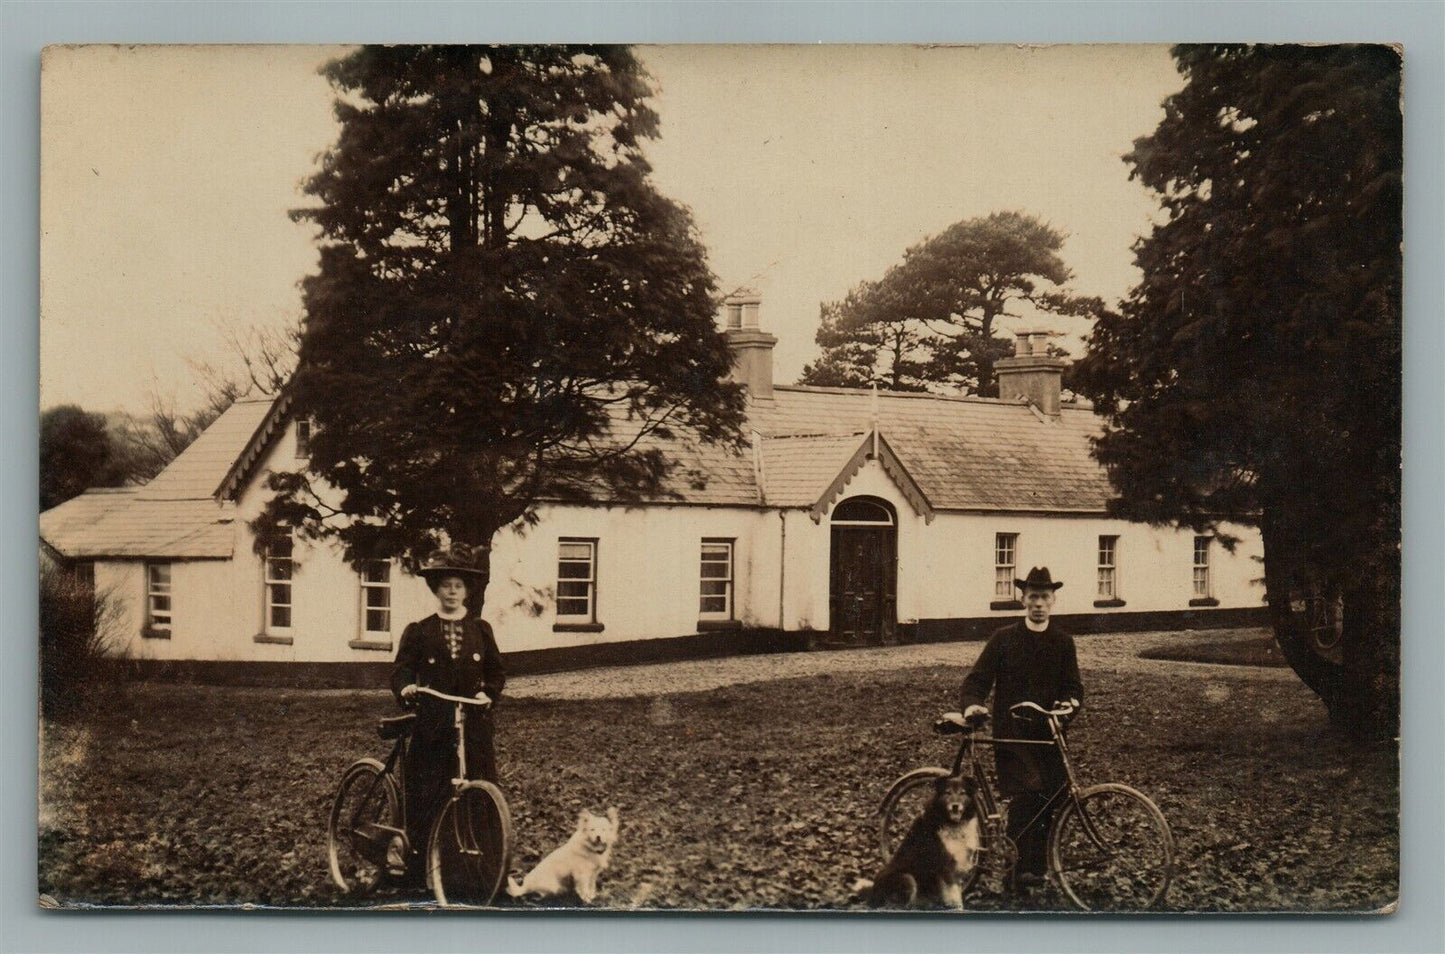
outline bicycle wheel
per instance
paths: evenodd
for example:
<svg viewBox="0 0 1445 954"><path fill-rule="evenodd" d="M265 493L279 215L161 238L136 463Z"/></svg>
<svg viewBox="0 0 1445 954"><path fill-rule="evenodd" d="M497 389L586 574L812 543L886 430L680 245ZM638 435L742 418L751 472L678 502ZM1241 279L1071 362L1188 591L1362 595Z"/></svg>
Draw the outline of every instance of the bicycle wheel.
<svg viewBox="0 0 1445 954"><path fill-rule="evenodd" d="M1076 803L1067 803L1056 820L1049 841L1049 863L1067 897L1082 910L1143 910L1162 906L1174 872L1174 845L1168 823L1154 802L1135 789L1121 784L1103 784L1083 790Z"/></svg>
<svg viewBox="0 0 1445 954"><path fill-rule="evenodd" d="M511 818L504 795L494 784L484 781L472 781L445 805L435 821L429 840L428 857L428 878L437 901L442 905L484 906L491 903L501 888L509 871L511 836Z"/></svg>
<svg viewBox="0 0 1445 954"><path fill-rule="evenodd" d="M378 760L367 758L358 761L347 768L338 787L328 822L328 859L332 879L342 890L351 893L363 893L372 889L381 879L384 869L386 849L394 835L388 830L401 828L400 803L395 781Z"/></svg>

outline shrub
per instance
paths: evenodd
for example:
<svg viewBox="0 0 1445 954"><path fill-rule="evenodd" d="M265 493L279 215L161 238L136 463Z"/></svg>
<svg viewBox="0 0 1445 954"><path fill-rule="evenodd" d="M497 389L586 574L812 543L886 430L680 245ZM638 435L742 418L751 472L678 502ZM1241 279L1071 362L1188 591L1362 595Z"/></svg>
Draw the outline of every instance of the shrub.
<svg viewBox="0 0 1445 954"><path fill-rule="evenodd" d="M40 637L40 695L42 715L52 717L77 712L101 690L100 695L107 695L124 681L125 673L113 648L113 634L120 615L120 603L109 590L97 590L92 581L81 578L70 569L45 566L41 571L39 609Z"/></svg>

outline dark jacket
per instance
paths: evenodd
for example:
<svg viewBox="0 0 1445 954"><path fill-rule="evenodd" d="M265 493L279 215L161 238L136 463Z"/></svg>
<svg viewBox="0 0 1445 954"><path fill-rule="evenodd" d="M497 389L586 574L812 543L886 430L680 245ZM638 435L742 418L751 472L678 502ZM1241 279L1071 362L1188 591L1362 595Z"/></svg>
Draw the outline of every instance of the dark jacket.
<svg viewBox="0 0 1445 954"><path fill-rule="evenodd" d="M962 685L961 710L971 705L984 705L992 691L993 736L1003 738L1050 740L1046 721L1015 718L1009 711L1012 705L1028 700L1048 709L1070 698L1082 703L1083 691L1073 639L1052 623L1042 632L1034 633L1021 620L994 632ZM1054 749L1037 746L1001 746L995 747L1000 789L1006 796L1028 791L1052 792L1066 781L1061 760Z"/></svg>
<svg viewBox="0 0 1445 954"><path fill-rule="evenodd" d="M470 697L484 690L494 703L499 700L506 680L502 659L491 628L487 622L471 618L463 620L463 638L459 657L454 661L448 651L439 616L433 615L408 625L402 635L390 682L398 703L406 707L411 707L401 699L401 689L412 683L450 694ZM415 696L419 717L416 733L433 737L439 730L451 728L454 710L452 704L427 696ZM469 707L469 716L482 710Z"/></svg>

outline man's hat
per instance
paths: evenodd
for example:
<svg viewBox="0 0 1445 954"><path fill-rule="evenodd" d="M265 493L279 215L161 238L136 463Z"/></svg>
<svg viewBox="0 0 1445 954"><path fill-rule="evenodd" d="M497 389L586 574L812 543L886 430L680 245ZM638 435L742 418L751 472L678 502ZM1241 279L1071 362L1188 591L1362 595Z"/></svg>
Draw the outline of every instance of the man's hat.
<svg viewBox="0 0 1445 954"><path fill-rule="evenodd" d="M1063 582L1053 582L1048 567L1033 567L1025 579L1014 579L1016 587L1026 589L1030 587L1042 589L1056 590L1063 586Z"/></svg>
<svg viewBox="0 0 1445 954"><path fill-rule="evenodd" d="M489 575L489 548L484 546L472 547L457 542L447 548L434 550L417 571L434 589L441 578L449 575L460 576L471 585L484 579Z"/></svg>

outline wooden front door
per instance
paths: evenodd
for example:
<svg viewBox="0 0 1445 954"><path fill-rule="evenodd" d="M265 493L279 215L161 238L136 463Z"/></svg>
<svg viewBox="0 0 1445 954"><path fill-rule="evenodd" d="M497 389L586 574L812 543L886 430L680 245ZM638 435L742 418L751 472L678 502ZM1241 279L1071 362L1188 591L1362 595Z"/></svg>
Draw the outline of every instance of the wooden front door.
<svg viewBox="0 0 1445 954"><path fill-rule="evenodd" d="M875 645L893 642L896 628L896 572L895 565L896 538L893 526L863 527L836 527L832 527L830 604L831 643L848 646Z"/></svg>

